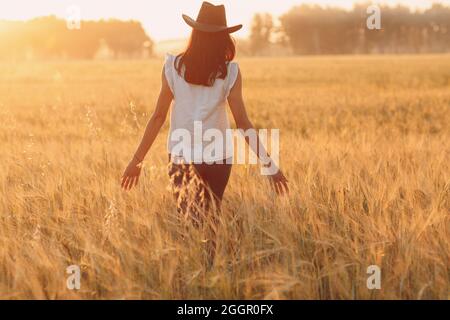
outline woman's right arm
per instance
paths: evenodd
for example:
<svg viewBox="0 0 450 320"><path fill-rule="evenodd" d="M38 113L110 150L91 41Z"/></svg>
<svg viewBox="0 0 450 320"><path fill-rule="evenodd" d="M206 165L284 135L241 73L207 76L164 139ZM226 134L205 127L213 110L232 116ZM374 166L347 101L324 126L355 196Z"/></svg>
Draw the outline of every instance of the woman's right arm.
<svg viewBox="0 0 450 320"><path fill-rule="evenodd" d="M228 97L228 100L237 128L246 131L250 129L255 130L247 114L243 98L242 87L242 76L240 70L239 71L236 81ZM289 192L288 181L280 169L274 175L269 176L274 186L276 191L280 194ZM259 135L256 135L257 141L255 147L250 143L248 138L246 135L246 141L258 157L265 163L269 158L269 165L272 165L270 156L259 139Z"/></svg>

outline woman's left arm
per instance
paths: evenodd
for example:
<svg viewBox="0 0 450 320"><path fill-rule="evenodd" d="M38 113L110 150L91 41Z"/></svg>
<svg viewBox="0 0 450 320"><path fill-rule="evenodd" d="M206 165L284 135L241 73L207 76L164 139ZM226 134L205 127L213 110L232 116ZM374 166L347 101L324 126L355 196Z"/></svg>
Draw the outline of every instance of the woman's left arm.
<svg viewBox="0 0 450 320"><path fill-rule="evenodd" d="M167 117L168 112L173 98L173 94L169 86L163 68L162 77L162 86L154 113L148 123L143 137L132 159L128 165L123 175L121 185L124 190L129 190L138 184L140 173L141 173L142 163L144 159L154 142Z"/></svg>

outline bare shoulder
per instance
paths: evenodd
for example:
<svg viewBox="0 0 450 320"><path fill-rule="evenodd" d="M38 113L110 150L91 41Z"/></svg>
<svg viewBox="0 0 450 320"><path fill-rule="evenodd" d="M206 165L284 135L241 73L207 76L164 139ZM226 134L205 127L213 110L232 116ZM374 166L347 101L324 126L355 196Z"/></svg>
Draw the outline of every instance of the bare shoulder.
<svg viewBox="0 0 450 320"><path fill-rule="evenodd" d="M236 62L236 72L234 84L232 88L232 92L236 90L233 89L239 89L239 91L242 87L242 74L239 66Z"/></svg>

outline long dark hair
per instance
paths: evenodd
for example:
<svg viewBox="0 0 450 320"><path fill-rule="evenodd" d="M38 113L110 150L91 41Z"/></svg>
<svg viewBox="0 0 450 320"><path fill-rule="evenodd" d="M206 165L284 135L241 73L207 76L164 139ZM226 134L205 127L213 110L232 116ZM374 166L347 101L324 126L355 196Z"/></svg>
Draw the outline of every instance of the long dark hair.
<svg viewBox="0 0 450 320"><path fill-rule="evenodd" d="M228 63L235 58L236 50L234 41L228 32L210 33L200 31L193 29L187 49L182 53L178 55L175 61L175 67L179 75L183 77L189 83L197 85L201 85L210 87L214 85L216 78L225 79L228 73Z"/></svg>

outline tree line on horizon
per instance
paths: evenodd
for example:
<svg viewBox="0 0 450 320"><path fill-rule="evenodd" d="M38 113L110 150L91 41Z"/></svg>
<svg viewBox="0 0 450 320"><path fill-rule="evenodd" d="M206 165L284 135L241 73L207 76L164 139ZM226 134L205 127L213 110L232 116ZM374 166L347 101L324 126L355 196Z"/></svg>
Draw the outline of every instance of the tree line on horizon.
<svg viewBox="0 0 450 320"><path fill-rule="evenodd" d="M107 58L131 58L144 57L152 54L154 44L138 21L122 21L117 19L94 21L82 21L79 29L69 29L66 21L53 16L35 18L28 21L0 21L0 59L43 59L54 58L77 59L90 59L101 56Z"/></svg>
<svg viewBox="0 0 450 320"><path fill-rule="evenodd" d="M280 26L276 28L271 14L256 14L253 19L250 38L246 49L249 54L258 55L263 53L275 45L281 48L289 48L293 54L360 54L383 53L441 53L450 51L450 7L439 4L433 4L428 10L413 12L410 8L403 6L381 6L381 29L370 30L367 26L367 18L371 15L366 12L370 4L357 4L350 11L338 8L304 5L294 7L279 18Z"/></svg>
<svg viewBox="0 0 450 320"><path fill-rule="evenodd" d="M391 7L381 6L381 30L368 30L366 22L369 15L366 11L369 4L357 4L351 10L313 5L303 5L294 7L279 18L279 27L275 22L273 17L267 13L259 13L254 16L249 39L237 41L242 55L317 54L360 54L383 53L435 53L450 52L450 7L435 3L427 10L415 12L404 6ZM24 21L0 21L0 59L46 59L51 58L66 59L121 58L145 58L153 55L154 44L139 21L122 21L117 19L94 21L82 21L80 30L70 30L65 20L50 16Z"/></svg>

